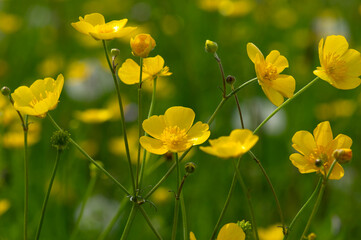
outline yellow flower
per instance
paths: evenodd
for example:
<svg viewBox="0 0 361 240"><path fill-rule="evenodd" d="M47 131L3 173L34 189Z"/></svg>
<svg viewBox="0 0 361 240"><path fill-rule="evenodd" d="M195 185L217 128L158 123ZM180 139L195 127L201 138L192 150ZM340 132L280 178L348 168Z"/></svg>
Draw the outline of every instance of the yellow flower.
<svg viewBox="0 0 361 240"><path fill-rule="evenodd" d="M262 240L282 240L284 236L282 230L281 224L276 224L266 228L260 228L258 229L259 239Z"/></svg>
<svg viewBox="0 0 361 240"><path fill-rule="evenodd" d="M321 67L317 67L317 70L314 70L314 74L324 80L328 82L333 86L339 89L351 89L355 88L360 85L361 81L359 77L361 74L361 58L360 53L354 49L350 49L347 41L344 36L337 35L339 36L331 35L333 36L328 36L324 42L323 37L319 43L319 56Z"/></svg>
<svg viewBox="0 0 361 240"><path fill-rule="evenodd" d="M132 49L132 53L134 56L138 56L144 58L148 57L149 53L155 48L156 44L155 40L148 34L139 34L134 38L135 39L131 38L130 43Z"/></svg>
<svg viewBox="0 0 361 240"><path fill-rule="evenodd" d="M261 51L252 43L247 43L247 51L248 55L251 60L255 65L255 69L259 84L260 84L265 94L272 103L277 106L281 105L284 101L284 97L291 98L295 90L295 80L292 76L288 75L280 74L283 70L289 66L287 60L284 56L280 55L279 51L275 50L271 51L269 55L265 59Z"/></svg>
<svg viewBox="0 0 361 240"><path fill-rule="evenodd" d="M79 21L71 24L76 30L84 34L91 36L96 40L111 40L115 38L120 38L125 36L132 32L137 27L124 27L128 20L126 19L116 20L106 23L105 22L104 16L98 13L93 13L84 16L86 17L79 17Z"/></svg>
<svg viewBox="0 0 361 240"><path fill-rule="evenodd" d="M9 201L10 200L4 199L0 199L0 216L2 215L9 209L11 205Z"/></svg>
<svg viewBox="0 0 361 240"><path fill-rule="evenodd" d="M169 70L170 67L164 66L164 60L161 56L157 55L156 57L151 57L143 59L142 81L152 80L157 77L161 77L168 76L172 74ZM127 59L118 70L118 75L122 82L129 85L139 83L140 67L135 61L131 59Z"/></svg>
<svg viewBox="0 0 361 240"><path fill-rule="evenodd" d="M141 145L149 152L160 155L167 153L168 151L173 152L181 152L188 149L194 145L198 145L204 143L209 137L210 133L208 124L205 124L199 121L192 126L195 116L193 109L178 106L167 109L164 115L157 116L153 116L143 121L143 129L153 138L146 136L141 136L140 141Z"/></svg>
<svg viewBox="0 0 361 240"><path fill-rule="evenodd" d="M224 136L217 139L209 140L211 146L205 147L200 147L200 149L209 154L214 155L221 158L231 158L231 157L235 158L241 156L248 151L255 145L258 140L258 136L254 135L251 130L245 129L236 129L231 132L229 136Z"/></svg>
<svg viewBox="0 0 361 240"><path fill-rule="evenodd" d="M77 119L85 123L102 123L110 120L113 116L113 112L112 112L108 109L86 109L88 110L80 111L76 111L75 114L74 114Z"/></svg>
<svg viewBox="0 0 361 240"><path fill-rule="evenodd" d="M35 116L42 118L44 118L49 110L53 110L57 106L58 102L63 86L64 82L64 78L62 74L59 74L56 81L52 78L48 78L36 80L30 87L22 86L16 89L12 95L14 102L14 108L24 114Z"/></svg>
<svg viewBox="0 0 361 240"><path fill-rule="evenodd" d="M333 152L338 149L345 149L350 150L352 143L352 139L346 135L340 134L334 139L330 125L328 121L320 123L313 131L313 135L307 131L299 131L295 133L292 139L293 144L292 147L300 153L290 154L290 159L294 165L299 169L300 173L321 172L325 176L326 176L332 163L334 160ZM338 163L336 163L330 175L329 179L339 179L343 177L344 173L342 166Z"/></svg>
<svg viewBox="0 0 361 240"><path fill-rule="evenodd" d="M217 235L217 240L245 240L245 234L241 227L238 224L234 223L228 223L223 226L219 232L218 237ZM190 240L196 240L195 236L193 232L190 232Z"/></svg>

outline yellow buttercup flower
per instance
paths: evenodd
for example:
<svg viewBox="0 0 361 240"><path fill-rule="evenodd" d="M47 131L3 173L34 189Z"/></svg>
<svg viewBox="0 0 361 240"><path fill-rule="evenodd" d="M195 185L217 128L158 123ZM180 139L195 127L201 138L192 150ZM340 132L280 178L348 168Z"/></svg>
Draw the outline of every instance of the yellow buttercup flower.
<svg viewBox="0 0 361 240"><path fill-rule="evenodd" d="M44 118L49 110L53 110L57 106L58 102L63 86L64 82L64 78L62 74L59 74L56 81L52 78L48 78L36 80L30 87L22 86L16 89L12 95L12 97L14 100L14 105L15 109L24 114L30 115L42 118Z"/></svg>
<svg viewBox="0 0 361 240"><path fill-rule="evenodd" d="M219 232L218 237L217 235L217 240L245 240L245 234L241 227L238 224L234 223L228 223L223 226ZM196 240L195 236L193 232L190 232L190 240Z"/></svg>
<svg viewBox="0 0 361 240"><path fill-rule="evenodd" d="M333 35L327 37L325 41L322 38L319 43L319 48L318 48L321 67L317 67L317 70L314 70L314 74L324 80L328 82L333 86L339 89L351 89L355 88L360 85L361 81L359 77L361 74L361 57L360 53L354 49L349 49L349 45L345 37L339 35L337 36Z"/></svg>
<svg viewBox="0 0 361 240"><path fill-rule="evenodd" d="M89 109L82 111L76 111L74 114L75 118L85 123L102 123L110 120L113 116L114 115L113 112L108 109L97 109L93 108L95 109Z"/></svg>
<svg viewBox="0 0 361 240"><path fill-rule="evenodd" d="M149 53L155 48L156 44L155 40L148 34L139 34L134 38L135 39L131 38L130 43L132 49L132 53L134 56L138 56L144 58L148 57Z"/></svg>
<svg viewBox="0 0 361 240"><path fill-rule="evenodd" d="M282 240L284 236L282 231L283 231L281 226L283 225L281 224L275 224L267 228L258 228L259 239L262 240Z"/></svg>
<svg viewBox="0 0 361 240"><path fill-rule="evenodd" d="M137 27L124 27L128 20L126 19L116 20L106 23L105 22L104 16L98 13L93 13L84 16L86 17L79 17L79 21L71 24L76 30L84 34L88 35L92 37L96 40L111 40L115 38L120 38L125 36L131 33Z"/></svg>
<svg viewBox="0 0 361 240"><path fill-rule="evenodd" d="M301 173L319 172L326 176L332 163L335 159L333 154L335 150L341 149L351 151L352 139L346 135L340 134L334 139L330 125L328 121L320 123L313 131L313 135L307 131L299 131L295 133L292 139L293 144L292 147L300 153L290 154L290 160L292 161L293 165L297 167ZM337 161L330 175L329 179L341 179L344 175L344 171L341 165Z"/></svg>
<svg viewBox="0 0 361 240"><path fill-rule="evenodd" d="M210 133L208 124L205 124L200 121L193 125L195 114L193 110L189 108L177 106L167 109L164 115L153 116L143 121L143 129L152 137L144 136L140 137L140 143L147 151L155 154L162 155L168 152L181 152L188 149L194 145L198 145L204 143L209 137Z"/></svg>
<svg viewBox="0 0 361 240"><path fill-rule="evenodd" d="M295 80L292 76L288 75L280 74L283 70L289 66L287 60L284 56L280 55L279 51L275 50L271 51L269 55L265 59L261 51L252 43L247 43L247 52L250 59L255 65L255 69L259 84L260 84L265 94L272 103L277 106L281 105L284 101L284 97L291 98L295 90Z"/></svg>
<svg viewBox="0 0 361 240"><path fill-rule="evenodd" d="M164 66L164 59L158 55L155 57L144 58L143 60L142 81L152 80L157 77L161 77L168 76L172 74L169 70L170 67ZM132 59L127 59L118 70L118 75L122 82L129 85L139 83L140 66Z"/></svg>
<svg viewBox="0 0 361 240"><path fill-rule="evenodd" d="M241 156L248 151L256 144L258 140L258 136L254 135L251 130L245 129L236 129L231 132L229 136L224 136L217 139L209 140L211 146L205 147L200 147L200 149L209 154L222 158L232 158L230 157L236 158Z"/></svg>

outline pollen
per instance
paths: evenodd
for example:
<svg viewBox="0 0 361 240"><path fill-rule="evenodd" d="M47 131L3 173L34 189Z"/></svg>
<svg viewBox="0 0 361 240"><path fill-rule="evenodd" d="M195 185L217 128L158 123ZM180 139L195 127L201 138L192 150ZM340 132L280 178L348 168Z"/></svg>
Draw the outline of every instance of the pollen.
<svg viewBox="0 0 361 240"><path fill-rule="evenodd" d="M347 68L346 63L339 55L336 55L332 53L329 53L324 59L325 70L328 75L332 77L335 81L338 81L344 79L347 72Z"/></svg>
<svg viewBox="0 0 361 240"><path fill-rule="evenodd" d="M181 129L177 126L169 126L165 128L162 133L160 139L169 149L178 149L183 147L187 142L187 137L188 137L186 132L185 129Z"/></svg>
<svg viewBox="0 0 361 240"><path fill-rule="evenodd" d="M263 74L263 79L268 81L272 81L276 79L277 79L278 76L277 69L273 64L269 63L267 63L267 65L265 67L264 76Z"/></svg>

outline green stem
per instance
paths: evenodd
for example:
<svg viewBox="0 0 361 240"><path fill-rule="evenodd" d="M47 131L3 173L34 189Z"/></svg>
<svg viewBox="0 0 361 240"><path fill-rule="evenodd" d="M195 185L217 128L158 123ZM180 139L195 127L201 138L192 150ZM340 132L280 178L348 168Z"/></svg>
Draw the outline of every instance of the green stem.
<svg viewBox="0 0 361 240"><path fill-rule="evenodd" d="M176 235L178 222L179 208L179 197L177 192L175 194L175 203L174 216L172 232L172 238L170 239L174 240L176 239ZM177 184L176 187L177 191L179 191L178 190L180 186L180 181L179 183L180 175L180 170L179 165L178 154L176 153L174 153L174 157L175 159L177 172L176 183Z"/></svg>
<svg viewBox="0 0 361 240"><path fill-rule="evenodd" d="M184 199L183 192L181 192L180 195L180 201L182 216L183 232L183 236L184 240L188 240L188 225L186 211Z"/></svg>
<svg viewBox="0 0 361 240"><path fill-rule="evenodd" d="M217 62L219 66L222 78L223 88L222 95L223 93L223 98L227 97L226 96L226 81L223 67L221 61L221 60L217 54L218 53L214 53L214 57Z"/></svg>
<svg viewBox="0 0 361 240"><path fill-rule="evenodd" d="M25 119L23 123L24 139L24 240L27 240L28 224L28 206L29 194L28 189L29 191L28 181L29 177L28 172L29 172L28 161L28 115L25 115ZM18 112L20 116L22 115Z"/></svg>
<svg viewBox="0 0 361 240"><path fill-rule="evenodd" d="M258 132L261 127L266 123L279 111L289 103L295 99L295 98L301 94L315 83L319 78L320 77L316 77L310 82L296 93L292 97L288 99L284 102L271 113L253 132L254 134Z"/></svg>
<svg viewBox="0 0 361 240"><path fill-rule="evenodd" d="M84 156L100 170L106 175L119 187L128 195L131 195L129 191L120 183L107 171L101 166L91 157L87 154L85 150L78 145L72 138L69 138L69 140ZM63 129L59 127L59 126L51 116L49 113L47 115L53 124L58 130L63 131Z"/></svg>
<svg viewBox="0 0 361 240"><path fill-rule="evenodd" d="M301 214L311 202L316 195L319 190L321 186L322 181L322 177L320 177L319 181L316 188L315 189L309 198L306 202L298 212L295 216L291 222L291 223L288 228L287 233L284 237L283 240L285 240L287 239L289 235L292 230L295 223Z"/></svg>
<svg viewBox="0 0 361 240"><path fill-rule="evenodd" d="M127 239L128 234L133 221L135 217L137 208L136 203L133 203L130 214L129 214L127 222L125 227L123 231L123 233L121 237L121 240L123 240Z"/></svg>
<svg viewBox="0 0 361 240"><path fill-rule="evenodd" d="M326 177L323 177L322 185L318 195L317 199L310 216L308 220L305 228L301 236L300 240L302 240L305 238L312 221L317 211L323 196L324 191L328 180L331 173L337 161L335 158L328 172Z"/></svg>
<svg viewBox="0 0 361 240"><path fill-rule="evenodd" d="M269 177L261 163L259 159L254 155L252 151L249 151L249 153L254 160L258 165L262 172L271 190L276 203L278 212L280 217L280 219L282 226L284 236L287 233L286 228L284 221L284 217L282 209L278 198L272 183Z"/></svg>
<svg viewBox="0 0 361 240"><path fill-rule="evenodd" d="M227 197L220 215L214 228L212 235L210 239L211 240L215 239L217 232L219 228L220 224L227 209L231 198L233 194L237 178L236 172L235 171L232 181ZM240 159L239 159L236 167L238 168L240 164Z"/></svg>
<svg viewBox="0 0 361 240"><path fill-rule="evenodd" d="M247 201L250 215L251 218L252 228L254 235L255 239L258 240L259 238L258 234L257 225L255 219L253 207L250 193L246 186L239 170L239 165L238 167L234 159L233 160L233 161L237 177L242 189L244 193L247 197Z"/></svg>
<svg viewBox="0 0 361 240"><path fill-rule="evenodd" d="M144 58L140 57L140 74L138 88L138 134L139 138L138 139L143 135L142 132L142 105L141 96L142 78L143 63L143 59ZM136 174L136 187L137 191L139 188L139 184L140 178L139 180L140 162L141 145L139 140L138 142L137 163Z"/></svg>
<svg viewBox="0 0 361 240"><path fill-rule="evenodd" d="M102 40L105 53L106 57L114 82L116 89L118 100L122 125L124 141L128 163L129 170L131 178L133 190L133 194L136 194L136 189L134 175L132 168L132 164L130 154L128 140L126 130L125 120L124 115L124 111L120 92L120 88L116 77L115 70L115 66L112 65L109 59L108 52L105 40Z"/></svg>
<svg viewBox="0 0 361 240"><path fill-rule="evenodd" d="M41 215L35 239L38 240L40 236L42 226L46 209L48 201L52 187L53 183L56 173L58 166L59 161L61 153L61 151L62 150L58 149L55 163L51 177L48 188L43 204Z"/></svg>
<svg viewBox="0 0 361 240"><path fill-rule="evenodd" d="M86 204L90 196L93 191L97 178L98 174L96 172L92 177L91 175L91 179L89 183L83 199L80 211L76 222L72 233L70 239L71 240L76 239L76 236L78 231L79 225L83 215Z"/></svg>
<svg viewBox="0 0 361 240"><path fill-rule="evenodd" d="M142 207L143 206L139 206L139 208L142 214L147 222L149 226L152 230L153 232L159 240L162 240L163 239L159 233L153 225L150 220L149 217L145 211Z"/></svg>
<svg viewBox="0 0 361 240"><path fill-rule="evenodd" d="M237 95L236 94L234 95L236 103L240 118L242 129L246 128L244 127L244 123L242 113L240 106L239 100ZM233 91L235 90L233 84L232 87L232 91Z"/></svg>

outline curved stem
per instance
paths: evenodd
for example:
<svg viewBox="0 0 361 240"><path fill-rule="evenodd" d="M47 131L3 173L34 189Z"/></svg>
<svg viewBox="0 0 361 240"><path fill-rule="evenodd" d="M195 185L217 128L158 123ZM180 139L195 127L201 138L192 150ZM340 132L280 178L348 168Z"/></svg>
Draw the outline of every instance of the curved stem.
<svg viewBox="0 0 361 240"><path fill-rule="evenodd" d="M319 181L315 189L309 198L306 202L301 208L295 216L291 222L287 230L287 234L285 235L284 236L283 240L286 240L288 238L289 234L292 230L295 223L301 214L311 202L316 195L319 190L321 186L322 181L322 177L320 177Z"/></svg>
<svg viewBox="0 0 361 240"><path fill-rule="evenodd" d="M147 214L143 208L141 207L143 206L138 206L142 214L147 222L149 226L152 230L153 232L159 240L162 240L163 239L159 233L153 225L150 220Z"/></svg>
<svg viewBox="0 0 361 240"><path fill-rule="evenodd" d="M284 102L271 113L264 121L260 124L259 125L253 132L254 134L258 132L260 128L272 118L275 114L289 103L295 99L295 98L301 94L316 82L319 78L320 77L316 77L310 82L296 93L292 97L288 99Z"/></svg>
<svg viewBox="0 0 361 240"><path fill-rule="evenodd" d="M38 240L40 236L42 226L47 204L49 198L53 183L56 173L57 170L60 157L61 151L62 150L58 149L55 163L51 177L46 195L44 199L41 215L35 239Z"/></svg>
<svg viewBox="0 0 361 240"><path fill-rule="evenodd" d="M124 115L124 111L120 92L120 88L115 74L115 68L111 63L109 59L108 52L105 40L102 40L105 53L106 57L113 79L116 89L118 100L122 125L124 141L126 152L131 180L133 189L133 194L136 194L136 189L134 175L132 168L132 166L130 154L129 147L126 130L125 120Z"/></svg>
<svg viewBox="0 0 361 240"><path fill-rule="evenodd" d="M214 57L217 62L219 66L222 78L223 88L222 95L223 93L223 98L227 97L226 96L226 81L223 67L221 61L221 60L217 54L218 53L214 53Z"/></svg>
<svg viewBox="0 0 361 240"><path fill-rule="evenodd" d="M129 191L120 183L107 171L101 166L91 157L87 154L85 150L78 145L73 139L69 137L69 141L93 164L106 175L119 187L128 195L131 195ZM63 131L63 129L59 127L59 126L51 116L49 113L47 115L53 124L58 130Z"/></svg>
<svg viewBox="0 0 361 240"><path fill-rule="evenodd" d="M143 59L144 58L140 57L140 74L138 88L138 137L139 135L138 140L143 135L142 132L142 105L141 96L142 78L143 63ZM137 163L136 174L136 188L137 192L139 188L139 184L140 178L139 180L140 162L141 145L139 140L138 142Z"/></svg>
<svg viewBox="0 0 361 240"><path fill-rule="evenodd" d="M242 129L246 128L244 127L244 123L242 113L240 106L239 100L237 95L236 94L234 95L236 103L240 118ZM233 84L232 87L232 91L233 91L235 90Z"/></svg>
<svg viewBox="0 0 361 240"><path fill-rule="evenodd" d="M172 233L172 238L170 239L175 240L176 238L177 226L178 222L179 208L179 197L177 191L175 194L175 204L174 215ZM180 179L180 170L179 165L178 154L176 153L174 153L174 156L176 164L177 173L176 184L177 184L176 189L178 190L180 186L179 177Z"/></svg>
<svg viewBox="0 0 361 240"><path fill-rule="evenodd" d="M130 214L129 214L127 222L125 228L124 227L123 233L120 239L123 240L127 239L128 234L133 221L135 217L137 208L136 203L133 203Z"/></svg>
<svg viewBox="0 0 361 240"><path fill-rule="evenodd" d="M24 139L24 240L27 240L28 224L28 203L29 195L28 188L29 190L28 181L29 177L28 174L29 170L28 169L28 115L25 115L25 119L24 121L22 120L23 125ZM17 113L21 116L20 112Z"/></svg>

